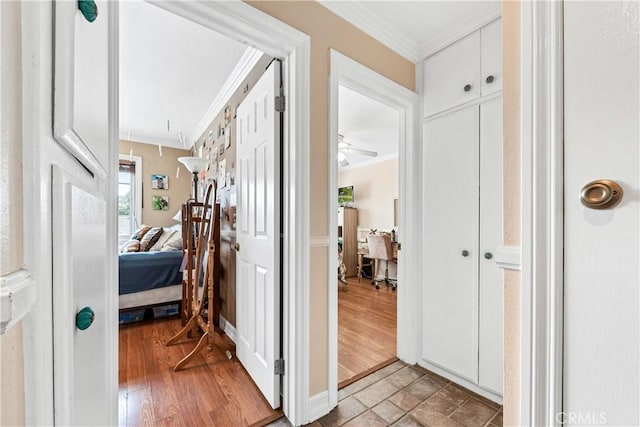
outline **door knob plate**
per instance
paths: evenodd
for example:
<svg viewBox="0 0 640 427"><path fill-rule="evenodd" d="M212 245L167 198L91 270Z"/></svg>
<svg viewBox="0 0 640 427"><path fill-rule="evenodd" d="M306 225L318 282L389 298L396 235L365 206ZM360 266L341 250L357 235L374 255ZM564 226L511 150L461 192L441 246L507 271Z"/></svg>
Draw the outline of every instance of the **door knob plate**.
<svg viewBox="0 0 640 427"><path fill-rule="evenodd" d="M619 204L623 196L623 190L621 186L614 181L606 179L601 179L590 182L583 187L581 191L581 201L584 206L591 209L597 209L599 210L612 208Z"/></svg>

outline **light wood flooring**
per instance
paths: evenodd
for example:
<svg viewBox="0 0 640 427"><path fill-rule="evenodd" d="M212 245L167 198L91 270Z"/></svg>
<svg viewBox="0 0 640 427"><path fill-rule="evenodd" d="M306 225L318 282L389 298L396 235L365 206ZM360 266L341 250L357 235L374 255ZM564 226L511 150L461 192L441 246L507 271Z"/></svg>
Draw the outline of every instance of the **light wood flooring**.
<svg viewBox="0 0 640 427"><path fill-rule="evenodd" d="M361 282L354 278L349 278L346 285L340 284L338 290L338 376L339 388L343 387L384 366L396 360L396 345L397 293L382 284L379 290L370 285L370 280L363 278Z"/></svg>
<svg viewBox="0 0 640 427"><path fill-rule="evenodd" d="M147 321L121 326L119 336L119 426L230 426L265 425L281 416L281 412L272 410L235 356L230 361L225 354L225 350L234 350L234 344L226 337L216 336L216 346L212 352L203 351L183 370L174 373L173 366L195 346L196 339L185 339L181 343L171 346L164 345L181 327L180 318L172 318Z"/></svg>

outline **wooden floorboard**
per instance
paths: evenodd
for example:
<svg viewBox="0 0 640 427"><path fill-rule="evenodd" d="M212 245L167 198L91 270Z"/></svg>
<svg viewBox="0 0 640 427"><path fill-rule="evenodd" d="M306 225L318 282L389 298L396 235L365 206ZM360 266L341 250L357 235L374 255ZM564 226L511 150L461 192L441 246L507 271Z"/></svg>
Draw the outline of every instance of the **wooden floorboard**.
<svg viewBox="0 0 640 427"><path fill-rule="evenodd" d="M346 285L339 284L338 295L338 384L345 385L363 376L363 374L384 366L396 359L396 346L397 292L383 286L378 290L371 286L369 281L364 279L360 282L354 278L349 278Z"/></svg>
<svg viewBox="0 0 640 427"><path fill-rule="evenodd" d="M204 351L192 360L186 368L178 372L173 372L173 366L196 345L197 339L185 339L173 346L165 346L166 341L181 329L180 318L173 318L141 322L120 326L119 381L120 385L119 406L119 421L121 426L180 426L223 425L236 426L263 425L281 416L281 411L273 411L235 356L230 360L226 357L225 350L234 351L233 343L226 337L216 336L216 345L211 352Z"/></svg>
<svg viewBox="0 0 640 427"><path fill-rule="evenodd" d="M164 344L182 328L178 317L140 322L121 326L119 341L119 421L121 426L199 426L203 425L256 426L264 425L282 416L282 411L273 411L235 356L230 360L226 357L225 350L234 351L234 344L225 336L216 336L216 345L211 352L204 351L194 358L183 371L173 372L173 366L196 345L197 338L186 338L171 347ZM385 287L377 290L366 281L349 280L347 285L340 285L338 295L338 381L342 386L394 360L396 355L396 293Z"/></svg>

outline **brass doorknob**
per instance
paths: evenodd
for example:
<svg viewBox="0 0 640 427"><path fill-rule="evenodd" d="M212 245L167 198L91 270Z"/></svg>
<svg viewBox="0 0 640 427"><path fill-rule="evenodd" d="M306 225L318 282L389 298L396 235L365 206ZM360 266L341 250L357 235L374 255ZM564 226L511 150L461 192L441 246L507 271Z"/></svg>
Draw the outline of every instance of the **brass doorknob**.
<svg viewBox="0 0 640 427"><path fill-rule="evenodd" d="M235 243L234 247L237 252L241 251L240 250L240 245L239 243Z"/></svg>
<svg viewBox="0 0 640 427"><path fill-rule="evenodd" d="M606 179L601 179L590 182L583 187L581 193L581 203L585 206L592 209L608 209L614 207L619 204L622 199L623 191L620 185L614 181Z"/></svg>

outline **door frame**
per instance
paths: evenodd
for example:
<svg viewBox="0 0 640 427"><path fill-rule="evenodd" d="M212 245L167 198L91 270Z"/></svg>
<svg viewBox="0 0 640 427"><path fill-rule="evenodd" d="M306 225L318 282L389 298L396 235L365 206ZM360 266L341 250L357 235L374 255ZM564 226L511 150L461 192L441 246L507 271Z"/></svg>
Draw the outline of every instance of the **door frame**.
<svg viewBox="0 0 640 427"><path fill-rule="evenodd" d="M337 406L338 392L337 370L338 360L338 330L337 245L330 242L337 242L338 174L338 92L341 85L393 108L399 113L399 207L398 225L402 242L402 255L399 259L398 270L397 334L397 354L400 359L411 364L418 363L421 338L420 330L414 326L420 323L420 277L417 269L411 269L406 266L418 265L421 251L421 171L420 167L421 151L418 136L419 114L418 94L381 75L348 57L332 49L330 53L329 101L328 210L329 223L328 270L328 305L329 309L328 350L328 391L329 409ZM409 226L418 228L413 232L407 232Z"/></svg>
<svg viewBox="0 0 640 427"><path fill-rule="evenodd" d="M160 0L146 0L151 4L260 50L265 53L283 59L283 86L287 102L283 128L283 191L281 195L283 204L283 270L281 274L283 286L283 356L287 363L282 386L282 406L285 414L294 425L305 423L308 415L309 352L308 335L309 253L309 158L310 136L309 132L310 100L310 37L273 17L241 1L225 2L168 2Z"/></svg>
<svg viewBox="0 0 640 427"><path fill-rule="evenodd" d="M283 59L283 76L287 107L284 118L283 183L284 246L283 295L283 357L288 361L283 379L283 411L295 425L308 421L309 345L308 297L309 293L309 188L310 36L243 2L169 2L150 0L156 6L272 55ZM25 229L25 263L35 280L33 286L39 297L29 309L23 325L24 342L25 384L25 414L27 425L53 425L53 360L51 316L52 299L51 252L51 228L42 204L51 203L44 184L50 181L46 150L38 148L45 143L53 143L51 131L51 67L53 52L49 42L52 30L53 3L25 3L23 7L23 41L22 55L25 71L23 94L24 123L38 124L24 129L24 190L32 196L25 199L25 212L35 212L35 227ZM111 177L106 187L108 207L113 213L107 220L110 246L115 247L117 213L116 204L118 144L118 19L110 19L110 28L113 32L109 53L111 77L109 117L110 164L108 173ZM113 315L117 317L117 258L108 259L110 272L108 297L113 301ZM112 373L113 401L109 402L117 418L117 355L109 368ZM112 350L118 351L117 324L114 317L111 334ZM35 33L26 30L25 22L43 30ZM117 16L117 2L109 2L110 12ZM30 62L32 57L39 59L35 65Z"/></svg>
<svg viewBox="0 0 640 427"><path fill-rule="evenodd" d="M522 290L520 357L520 424L524 426L559 425L556 415L562 411L563 353L563 170L563 1L555 2L520 2L520 67L521 184Z"/></svg>

